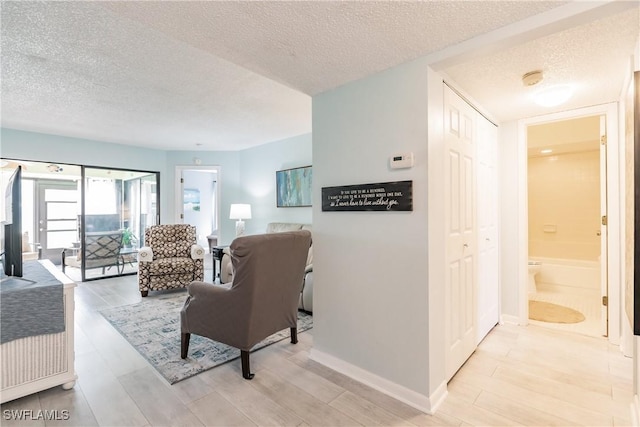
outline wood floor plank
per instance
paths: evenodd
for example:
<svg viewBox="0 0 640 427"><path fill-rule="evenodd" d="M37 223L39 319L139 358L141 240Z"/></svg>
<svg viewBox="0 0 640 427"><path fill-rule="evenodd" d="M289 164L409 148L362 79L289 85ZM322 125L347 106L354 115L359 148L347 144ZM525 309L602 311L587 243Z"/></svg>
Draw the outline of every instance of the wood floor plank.
<svg viewBox="0 0 640 427"><path fill-rule="evenodd" d="M87 401L99 425L104 426L145 426L148 421L108 367L99 354L91 353L76 357L76 368L78 375L78 380Z"/></svg>
<svg viewBox="0 0 640 427"><path fill-rule="evenodd" d="M252 381L245 380L237 371L227 364L218 368L214 375L206 375L205 378L213 389L227 400L236 408L258 425L271 426L297 426L303 423L303 420L289 409L280 405L268 397L261 393L252 385Z"/></svg>
<svg viewBox="0 0 640 427"><path fill-rule="evenodd" d="M256 426L257 424L253 422L239 410L218 393L214 391L206 396L187 405L190 411L195 414L202 423L206 426L219 426L223 427L240 426Z"/></svg>
<svg viewBox="0 0 640 427"><path fill-rule="evenodd" d="M129 395L133 400L151 425L163 426L168 425L201 426L202 424L194 414L182 402L174 389L157 375L150 366L118 377L120 382Z"/></svg>
<svg viewBox="0 0 640 427"><path fill-rule="evenodd" d="M171 386L175 391L180 400L184 403L187 404L199 399L214 391L214 390L210 385L205 382L201 375L197 375L176 383Z"/></svg>
<svg viewBox="0 0 640 427"><path fill-rule="evenodd" d="M36 416L38 412L44 409L49 409L41 406L38 394L32 394L19 399L4 403L2 406L2 421L0 425L10 427L16 426L35 427L44 427L45 423L43 419L38 419Z"/></svg>
<svg viewBox="0 0 640 427"><path fill-rule="evenodd" d="M328 405L268 370L268 369L260 371L252 381L252 385L256 387L260 392L280 405L289 409L311 426L350 426L361 425L357 421L336 409Z"/></svg>
<svg viewBox="0 0 640 427"><path fill-rule="evenodd" d="M60 387L55 387L44 391L38 394L40 401L41 407L46 408L57 412L57 419L46 421L46 426L71 426L84 427L97 426L98 424L79 384L76 384L75 387L69 390L65 390ZM67 411L68 415L68 420L64 416L63 411Z"/></svg>
<svg viewBox="0 0 640 427"><path fill-rule="evenodd" d="M502 415L509 418L516 417L518 422L529 426L567 426L572 424L569 421L530 407L525 402L513 400L487 391L482 391L474 403L474 406L480 407L494 413Z"/></svg>
<svg viewBox="0 0 640 427"><path fill-rule="evenodd" d="M467 401L450 395L442 404L439 411L456 418L460 419L464 422L476 426L519 426L524 424L517 421L517 414L514 414L513 418L508 418L496 413L474 405L469 405Z"/></svg>
<svg viewBox="0 0 640 427"><path fill-rule="evenodd" d="M598 412L604 415L612 414L615 416L623 416L629 412L629 405L613 401L611 393L607 395L599 393L567 383L548 378L542 378L536 375L528 374L509 367L499 367L493 377L494 378L505 380L537 393L546 394L557 399L582 407L588 410Z"/></svg>
<svg viewBox="0 0 640 427"><path fill-rule="evenodd" d="M581 406L549 396L546 391L542 393L530 390L519 383L515 384L510 381L496 378L473 374L459 377L459 381L464 381L500 396L511 399L524 402L529 406L543 412L552 413L557 416L569 420L573 425L577 425L594 426L592 425L604 426L611 425L612 420L612 416L607 416L594 411L588 410Z"/></svg>
<svg viewBox="0 0 640 427"><path fill-rule="evenodd" d="M402 418L411 420L417 417L427 416L426 414L408 405L393 398L370 387L331 369L312 360L308 359L308 355L300 354L299 357L290 359L309 371L313 372L343 388L372 402L390 412Z"/></svg>
<svg viewBox="0 0 640 427"><path fill-rule="evenodd" d="M345 391L343 388L328 380L318 375L303 368L291 361L283 357L281 352L275 351L271 354L271 358L266 352L262 364L269 370L320 400L326 403L330 402Z"/></svg>
<svg viewBox="0 0 640 427"><path fill-rule="evenodd" d="M408 421L396 416L371 402L350 392L346 391L331 402L329 405L339 410L363 425L368 426L404 426L409 425Z"/></svg>

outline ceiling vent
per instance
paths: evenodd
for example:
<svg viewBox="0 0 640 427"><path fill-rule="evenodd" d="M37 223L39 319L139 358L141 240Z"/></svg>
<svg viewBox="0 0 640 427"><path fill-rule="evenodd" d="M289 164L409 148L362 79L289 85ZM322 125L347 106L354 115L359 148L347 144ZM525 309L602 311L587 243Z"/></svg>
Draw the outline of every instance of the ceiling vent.
<svg viewBox="0 0 640 427"><path fill-rule="evenodd" d="M535 70L537 71L532 71L527 73L522 76L522 81L525 86L532 86L537 84L543 80L543 72L540 70Z"/></svg>

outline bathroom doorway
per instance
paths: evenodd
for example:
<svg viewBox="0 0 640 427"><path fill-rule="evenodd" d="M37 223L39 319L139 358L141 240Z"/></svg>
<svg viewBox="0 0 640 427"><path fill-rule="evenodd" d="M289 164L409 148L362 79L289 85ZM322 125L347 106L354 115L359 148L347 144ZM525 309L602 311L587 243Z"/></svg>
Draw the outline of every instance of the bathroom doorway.
<svg viewBox="0 0 640 427"><path fill-rule="evenodd" d="M607 104L524 119L519 122L518 151L519 190L518 205L518 226L523 238L519 240L518 258L521 263L519 269L519 320L521 324L534 323L529 317L529 278L527 261L540 256L543 267L547 261L547 269L541 268L537 278L540 283L542 292L558 290L591 293L591 309L583 308L585 317L591 315L592 321L567 324L540 322L542 326L596 336L607 336L611 344L620 344L620 303L621 299L620 274L621 263L620 238L620 178L617 104ZM582 152L592 152L590 163L593 170L598 163L598 180L586 176L584 170L562 171L555 179L551 174L551 169L537 171L538 175L547 174L540 180L550 181L557 187L564 186L569 180L573 181L574 189L571 195L559 196L560 190L555 188L547 192L540 190L547 199L531 207L542 212L542 217L529 219L529 175L528 137L530 127L533 132L549 125L561 126L568 121L567 132L576 134L583 129L588 118L592 118L594 127L597 119L599 135L587 137L574 136L572 140L566 137L566 145L583 146ZM571 220L561 219L560 198L571 200L586 190L598 193L600 203L591 200L591 212L595 211L594 206L601 205L599 214L590 214L589 219L584 219L580 212L566 213ZM554 153L539 153L546 148L534 144L531 148L538 151L538 163L551 163ZM555 166L563 159L559 157L563 150L562 144L557 144ZM559 305L572 305L576 302L567 296ZM549 252L544 252L545 246L549 247L553 243L559 243ZM598 143L602 154L592 148ZM589 287L589 292L573 288ZM590 149L586 142L595 138ZM588 231L577 233L580 227ZM553 141L546 140L548 145L553 145ZM566 288L553 288L555 284ZM583 155L568 155L577 158ZM564 263L557 260L574 261ZM549 155L545 161L543 154ZM590 279L596 282L587 283Z"/></svg>
<svg viewBox="0 0 640 427"><path fill-rule="evenodd" d="M602 305L602 295L606 296L606 286L602 287L602 280L607 277L600 272L606 269L606 196L606 132L600 114L531 125L527 129L527 176L529 280L528 286L529 320L532 324L594 336L607 335L607 307Z"/></svg>

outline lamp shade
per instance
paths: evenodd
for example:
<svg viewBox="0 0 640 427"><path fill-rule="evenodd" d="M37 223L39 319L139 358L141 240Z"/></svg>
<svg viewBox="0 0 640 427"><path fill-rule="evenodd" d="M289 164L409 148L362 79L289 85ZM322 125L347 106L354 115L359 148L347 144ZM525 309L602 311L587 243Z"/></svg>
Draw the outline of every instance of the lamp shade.
<svg viewBox="0 0 640 427"><path fill-rule="evenodd" d="M251 219L251 208L250 204L231 204L230 211L230 219L242 220L245 219Z"/></svg>

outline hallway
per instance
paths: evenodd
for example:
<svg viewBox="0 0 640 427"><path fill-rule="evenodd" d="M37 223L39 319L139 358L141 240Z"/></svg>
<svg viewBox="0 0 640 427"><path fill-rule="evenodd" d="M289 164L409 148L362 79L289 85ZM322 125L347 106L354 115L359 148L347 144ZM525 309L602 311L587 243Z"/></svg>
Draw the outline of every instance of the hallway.
<svg viewBox="0 0 640 427"><path fill-rule="evenodd" d="M65 391L58 387L3 404L1 410L22 410L67 409L72 417L67 421L56 421L55 425L65 426L214 425L363 425L448 426L475 425L492 426L521 425L538 426L565 425L608 426L629 425L632 396L632 359L623 357L618 348L609 344L606 339L553 330L533 325L528 326L500 325L493 329L448 385L449 394L435 415L431 416L310 360L308 355L313 342L313 329L299 335L300 343L292 347L286 340L254 353L256 378L252 381L242 380L239 363L232 362L170 386L97 311L104 307L140 302L135 275L80 283L76 291L76 368L79 378L73 390ZM2 426L24 425L24 421L2 419ZM212 272L208 264L204 280L210 280ZM43 420L32 425L46 425Z"/></svg>

